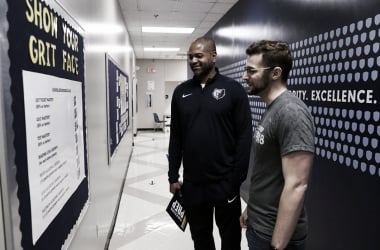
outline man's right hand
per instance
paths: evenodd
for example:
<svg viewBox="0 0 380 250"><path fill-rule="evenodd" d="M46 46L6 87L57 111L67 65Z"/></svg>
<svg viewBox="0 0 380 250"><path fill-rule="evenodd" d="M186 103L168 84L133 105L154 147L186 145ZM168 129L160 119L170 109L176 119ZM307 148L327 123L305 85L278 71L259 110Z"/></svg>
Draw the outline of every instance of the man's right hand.
<svg viewBox="0 0 380 250"><path fill-rule="evenodd" d="M181 184L179 182L175 182L175 183L170 184L170 192L173 194L178 190L182 189L181 188Z"/></svg>
<svg viewBox="0 0 380 250"><path fill-rule="evenodd" d="M247 221L248 217L247 212L247 206L242 213L240 217L240 226L243 228L247 228Z"/></svg>

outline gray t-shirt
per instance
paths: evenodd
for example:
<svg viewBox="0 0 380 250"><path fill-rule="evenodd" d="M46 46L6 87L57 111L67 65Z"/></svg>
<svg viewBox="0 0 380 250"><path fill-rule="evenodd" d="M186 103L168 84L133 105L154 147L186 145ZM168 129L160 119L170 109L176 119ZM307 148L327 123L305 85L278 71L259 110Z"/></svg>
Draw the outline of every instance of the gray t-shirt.
<svg viewBox="0 0 380 250"><path fill-rule="evenodd" d="M253 141L254 145L253 150L254 157L248 205L248 214L249 222L254 229L260 232L268 235L272 235L276 220L280 197L284 184L284 180L282 170L281 157L289 153L296 151L305 151L314 152L314 126L313 119L306 105L299 99L290 92L285 91L270 104L263 116L261 121L255 129ZM291 240L296 240L303 239L307 233L307 221L305 209L303 209L293 236Z"/></svg>

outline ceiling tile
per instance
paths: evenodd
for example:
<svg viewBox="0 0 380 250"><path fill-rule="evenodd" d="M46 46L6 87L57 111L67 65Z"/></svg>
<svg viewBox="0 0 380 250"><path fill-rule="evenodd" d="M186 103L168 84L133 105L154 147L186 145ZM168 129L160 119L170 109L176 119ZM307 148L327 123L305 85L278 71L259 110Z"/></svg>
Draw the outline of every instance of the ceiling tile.
<svg viewBox="0 0 380 250"><path fill-rule="evenodd" d="M213 26L238 0L119 0L122 11L133 47L135 52L136 58L163 59L184 59L189 46L194 39L207 33ZM141 26L161 26L166 27L170 26L179 27L195 27L193 34L163 34L141 33ZM167 52L161 53L144 52L143 47L153 47L176 47L180 48L180 53Z"/></svg>

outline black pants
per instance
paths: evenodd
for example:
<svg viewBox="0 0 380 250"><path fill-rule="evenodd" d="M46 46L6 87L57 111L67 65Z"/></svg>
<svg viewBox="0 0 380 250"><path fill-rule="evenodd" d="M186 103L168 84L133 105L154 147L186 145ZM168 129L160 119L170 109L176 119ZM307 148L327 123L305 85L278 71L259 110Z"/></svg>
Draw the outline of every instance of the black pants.
<svg viewBox="0 0 380 250"><path fill-rule="evenodd" d="M213 235L213 224L214 212L215 214L215 222L218 227L221 240L221 250L240 250L241 238L241 229L239 221L239 218L241 214L241 204L239 195L232 201L228 201L228 196L223 184L219 183L207 184L197 184L186 182L183 185L182 190L184 198L187 220L188 220L195 250L215 250L215 245Z"/></svg>

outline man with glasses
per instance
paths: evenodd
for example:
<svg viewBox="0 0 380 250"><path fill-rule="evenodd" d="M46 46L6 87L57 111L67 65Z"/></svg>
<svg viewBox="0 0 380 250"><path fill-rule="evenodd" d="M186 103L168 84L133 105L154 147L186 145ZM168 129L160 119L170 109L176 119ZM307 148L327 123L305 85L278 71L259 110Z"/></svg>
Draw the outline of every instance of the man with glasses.
<svg viewBox="0 0 380 250"><path fill-rule="evenodd" d="M241 228L239 222L241 211L241 204L239 192L241 183L245 180L247 174L252 136L252 123L250 109L247 94L241 84L227 77L220 74L215 66L217 55L215 43L212 39L201 37L192 42L188 52L188 63L194 74L193 78L182 83L174 90L171 107L171 123L169 149L169 172L170 192L174 193L179 190L182 192L185 205L186 214L189 224L195 250L215 250L213 234L213 218L215 212L215 220L219 230L222 250L240 250L241 236ZM183 185L179 181L179 171L182 160L183 166Z"/></svg>
<svg viewBox="0 0 380 250"><path fill-rule="evenodd" d="M250 250L266 250L273 249L304 250L307 232L307 220L304 205L304 200L309 176L313 162L314 148L314 129L313 119L306 105L294 95L288 91L286 82L292 66L292 58L288 44L283 42L263 40L251 45L246 50L247 57L246 70L243 76L248 85L248 95L258 95L267 105L267 109L258 125L255 129L253 139L253 166L247 206L240 219L241 226L247 229L246 234Z"/></svg>

